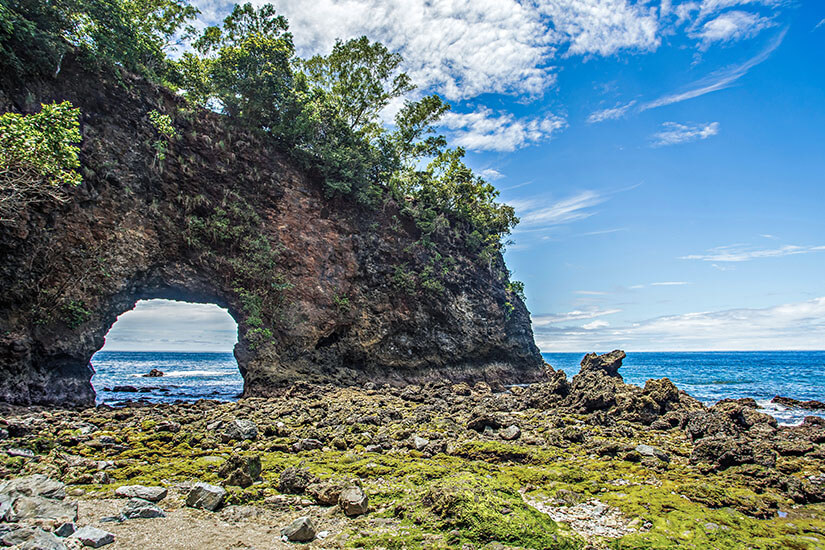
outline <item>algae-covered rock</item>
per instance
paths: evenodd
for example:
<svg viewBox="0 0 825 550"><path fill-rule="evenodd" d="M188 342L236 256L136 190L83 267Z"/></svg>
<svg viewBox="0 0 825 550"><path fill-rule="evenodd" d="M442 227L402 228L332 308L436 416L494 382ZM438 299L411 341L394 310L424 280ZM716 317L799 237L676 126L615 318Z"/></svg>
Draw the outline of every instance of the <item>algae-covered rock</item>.
<svg viewBox="0 0 825 550"><path fill-rule="evenodd" d="M255 482L259 480L261 476L262 469L260 455L232 455L221 467L219 471L219 475L224 481L225 485L232 485L246 488L250 486Z"/></svg>
<svg viewBox="0 0 825 550"><path fill-rule="evenodd" d="M282 472L279 479L278 488L281 493L290 494L303 494L311 483L316 482L316 477L305 468L289 467Z"/></svg>

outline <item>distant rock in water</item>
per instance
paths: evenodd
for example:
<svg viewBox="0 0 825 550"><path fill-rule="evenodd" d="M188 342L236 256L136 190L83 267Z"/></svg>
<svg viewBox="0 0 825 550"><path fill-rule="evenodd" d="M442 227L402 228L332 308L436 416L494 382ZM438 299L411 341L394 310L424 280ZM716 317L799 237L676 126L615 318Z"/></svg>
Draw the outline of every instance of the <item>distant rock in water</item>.
<svg viewBox="0 0 825 550"><path fill-rule="evenodd" d="M161 371L153 368L149 373L143 375L143 377L152 377L150 378L159 377L163 377L165 373Z"/></svg>
<svg viewBox="0 0 825 550"><path fill-rule="evenodd" d="M820 401L812 400L803 401L787 397L777 396L771 400L772 403L781 405L786 407L803 409L808 410L825 410L825 403Z"/></svg>
<svg viewBox="0 0 825 550"><path fill-rule="evenodd" d="M103 347L105 335L119 315L132 309L139 299L160 298L215 304L227 308L238 324L239 340L234 350L247 397L277 395L299 380L342 385L426 383L446 379L452 382L527 383L543 380L543 361L534 340L528 311L519 295L511 288L502 254L483 250L473 235L456 222L454 230L432 232L424 249L421 231L408 209L386 192L369 207L348 194L331 196L317 169L300 167L276 145L207 110L195 110L180 96L121 70L117 76L89 69L68 53L57 76L0 88L0 112L37 112L42 103L67 100L80 109L82 184L70 191L66 203L31 207L15 224L0 224L0 289L0 401L22 404L94 405L91 356ZM152 144L159 136L148 115L152 110L169 115L177 134L161 160ZM435 247L444 265L432 263L429 247Z"/></svg>

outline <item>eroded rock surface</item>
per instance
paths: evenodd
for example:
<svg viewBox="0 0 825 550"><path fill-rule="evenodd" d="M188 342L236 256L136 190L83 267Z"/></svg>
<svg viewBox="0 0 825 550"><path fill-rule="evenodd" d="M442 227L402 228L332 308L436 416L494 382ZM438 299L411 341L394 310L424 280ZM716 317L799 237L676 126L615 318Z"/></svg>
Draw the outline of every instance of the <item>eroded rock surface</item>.
<svg viewBox="0 0 825 550"><path fill-rule="evenodd" d="M310 170L298 169L288 156L208 111L190 112L179 97L125 74L90 74L66 55L56 79L0 90L0 111L34 112L45 102L68 100L81 109L81 154L83 182L63 205L35 205L13 224L0 224L0 400L21 404L93 405L91 356L103 346L105 334L117 318L141 299L167 298L225 306L238 324L239 340L234 352L249 396L268 396L300 380L346 384L371 382L401 384L446 378L458 382L528 383L541 379L543 362L533 340L528 313L520 298L507 288L507 272L500 254L483 260L468 239L452 232L435 235L433 244L449 263L434 270L418 228L399 203L383 196L374 207L363 206L348 198L326 196L323 182ZM147 115L152 110L171 115L178 137L170 140L165 159L159 159L151 144L159 138Z"/></svg>

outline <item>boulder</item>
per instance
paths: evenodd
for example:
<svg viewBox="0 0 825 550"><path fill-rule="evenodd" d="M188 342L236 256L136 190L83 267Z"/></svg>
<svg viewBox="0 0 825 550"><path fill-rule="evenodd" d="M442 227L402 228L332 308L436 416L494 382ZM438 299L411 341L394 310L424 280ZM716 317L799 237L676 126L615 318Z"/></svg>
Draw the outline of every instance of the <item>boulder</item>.
<svg viewBox="0 0 825 550"><path fill-rule="evenodd" d="M11 509L7 514L7 518L11 521L17 522L18 521L40 519L49 520L55 523L66 522L73 522L77 521L77 503L51 499L36 496L34 497L21 496L16 498L13 502Z"/></svg>
<svg viewBox="0 0 825 550"><path fill-rule="evenodd" d="M116 488L115 495L124 498L133 498L140 499L152 502L158 502L166 497L168 493L167 489L163 487L135 485L128 485Z"/></svg>
<svg viewBox="0 0 825 550"><path fill-rule="evenodd" d="M226 495L226 489L203 482L197 482L190 490L187 496L186 505L190 507L203 509L211 511L215 511L222 505Z"/></svg>
<svg viewBox="0 0 825 550"><path fill-rule="evenodd" d="M143 518L147 519L152 518L166 517L165 512L159 507L150 501L138 498L130 498L120 515L125 519L132 519Z"/></svg>
<svg viewBox="0 0 825 550"><path fill-rule="evenodd" d="M23 527L11 531L2 536L0 540L3 546L13 546L21 550L67 550L66 545L55 535L37 527Z"/></svg>
<svg viewBox="0 0 825 550"><path fill-rule="evenodd" d="M111 533L92 526L84 526L76 531L71 538L78 540L85 546L93 548L98 548L113 543L115 540L115 535Z"/></svg>
<svg viewBox="0 0 825 550"><path fill-rule="evenodd" d="M704 438L695 443L690 459L691 463L708 465L712 471L720 471L730 467L745 464L756 464L770 468L774 467L776 463L776 456L771 450L742 437L737 438L723 435Z"/></svg>
<svg viewBox="0 0 825 550"><path fill-rule="evenodd" d="M258 428L256 424L250 420L240 419L234 419L228 423L224 429L222 437L225 442L236 440L253 440L257 438L258 434Z"/></svg>
<svg viewBox="0 0 825 550"><path fill-rule="evenodd" d="M332 506L337 504L342 491L348 485L339 481L327 481L322 483L313 483L307 487L306 492L316 500L320 504L328 506Z"/></svg>
<svg viewBox="0 0 825 550"><path fill-rule="evenodd" d="M582 360L580 364L580 373L593 372L599 372L611 377L622 378L617 371L621 368L623 359L626 358L626 353L621 350L615 350L608 353L601 355L594 353L587 354Z"/></svg>
<svg viewBox="0 0 825 550"><path fill-rule="evenodd" d="M295 520L289 525L281 530L282 537L291 542L308 542L313 540L316 535L316 529L311 518L304 516Z"/></svg>
<svg viewBox="0 0 825 550"><path fill-rule="evenodd" d="M152 378L159 377L163 377L164 375L165 374L161 371L157 369L154 368L149 371L149 373L143 375L143 377L148 377Z"/></svg>
<svg viewBox="0 0 825 550"><path fill-rule="evenodd" d="M345 514L351 517L365 514L368 510L368 497L361 487L357 485L353 485L344 489L339 496L339 505Z"/></svg>
<svg viewBox="0 0 825 550"><path fill-rule="evenodd" d="M250 486L260 479L262 469L260 457L256 455L232 455L221 467L219 471L219 476L225 480L224 485L239 486L245 488Z"/></svg>
<svg viewBox="0 0 825 550"><path fill-rule="evenodd" d="M36 474L28 476L13 479L1 484L0 485L0 494L4 494L12 497L17 496L36 496L53 499L61 499L65 498L65 485L61 482L53 480L42 474Z"/></svg>
<svg viewBox="0 0 825 550"><path fill-rule="evenodd" d="M290 494L303 494L311 483L315 482L316 478L307 469L294 467L288 467L282 472L279 480L278 489L281 493Z"/></svg>

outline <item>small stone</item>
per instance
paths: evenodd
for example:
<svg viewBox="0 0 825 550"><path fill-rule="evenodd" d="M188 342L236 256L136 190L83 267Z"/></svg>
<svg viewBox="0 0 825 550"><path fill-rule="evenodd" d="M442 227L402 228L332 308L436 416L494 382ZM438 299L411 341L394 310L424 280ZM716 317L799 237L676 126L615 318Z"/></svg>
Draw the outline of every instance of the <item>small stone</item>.
<svg viewBox="0 0 825 550"><path fill-rule="evenodd" d="M190 490L187 497L186 505L190 507L214 511L219 508L222 504L226 495L226 490L220 487L198 481Z"/></svg>
<svg viewBox="0 0 825 550"><path fill-rule="evenodd" d="M76 530L76 525L72 522L65 522L57 527L54 531L54 534L59 537L65 538L73 534Z"/></svg>
<svg viewBox="0 0 825 550"><path fill-rule="evenodd" d="M132 498L127 503L121 515L126 519L167 517L166 516L165 512L160 508L150 501L138 498Z"/></svg>
<svg viewBox="0 0 825 550"><path fill-rule="evenodd" d="M670 462L670 456L664 451L655 447L648 445L644 444L640 444L635 447L635 451L639 453L640 455L648 457L654 457L662 461L666 462Z"/></svg>
<svg viewBox="0 0 825 550"><path fill-rule="evenodd" d="M34 458L35 454L31 451L27 449L14 448L10 448L6 450L6 454L11 457Z"/></svg>
<svg viewBox="0 0 825 550"><path fill-rule="evenodd" d="M375 453L379 453L383 452L383 447L380 445L373 444L365 446L365 450L367 452Z"/></svg>
<svg viewBox="0 0 825 550"><path fill-rule="evenodd" d="M339 482L329 481L330 482L316 483L307 487L307 493L313 497L320 504L328 506L332 506L338 503L340 495L345 486L345 485Z"/></svg>
<svg viewBox="0 0 825 550"><path fill-rule="evenodd" d="M149 373L143 375L143 377L149 377L153 378L158 377L163 377L164 375L165 374L161 371L155 368L154 368L149 371Z"/></svg>
<svg viewBox="0 0 825 550"><path fill-rule="evenodd" d="M483 430L482 432L484 436L489 437L494 437L495 435L495 431L493 427L489 425L485 425Z"/></svg>
<svg viewBox="0 0 825 550"><path fill-rule="evenodd" d="M166 488L162 487L135 485L120 486L115 492L115 496L126 498L133 498L140 499L152 502L158 502L167 496L168 492Z"/></svg>
<svg viewBox="0 0 825 550"><path fill-rule="evenodd" d="M347 516L355 516L363 514L368 511L368 497L361 487L356 486L352 486L343 490L339 497L339 505Z"/></svg>
<svg viewBox="0 0 825 550"><path fill-rule="evenodd" d="M521 434L521 431L519 427L515 425L512 425L500 431L500 435L502 439L509 441L515 440L519 438Z"/></svg>
<svg viewBox="0 0 825 550"><path fill-rule="evenodd" d="M416 435L413 439L413 445L416 450L421 451L429 444L429 440L425 438Z"/></svg>
<svg viewBox="0 0 825 550"><path fill-rule="evenodd" d="M295 520L288 526L282 529L281 532L282 537L291 542L308 542L313 540L316 535L316 529L310 517L303 516Z"/></svg>
<svg viewBox="0 0 825 550"><path fill-rule="evenodd" d="M88 546L94 548L98 548L112 543L116 540L114 534L91 526L84 526L75 532L71 537L78 540L83 543L84 546Z"/></svg>
<svg viewBox="0 0 825 550"><path fill-rule="evenodd" d="M228 424L224 430L223 437L224 441L241 440L253 440L257 438L258 434L258 428L256 424L250 420L240 419L235 419L228 423Z"/></svg>

